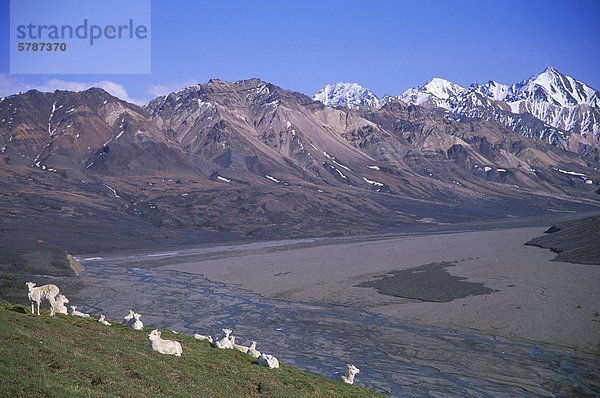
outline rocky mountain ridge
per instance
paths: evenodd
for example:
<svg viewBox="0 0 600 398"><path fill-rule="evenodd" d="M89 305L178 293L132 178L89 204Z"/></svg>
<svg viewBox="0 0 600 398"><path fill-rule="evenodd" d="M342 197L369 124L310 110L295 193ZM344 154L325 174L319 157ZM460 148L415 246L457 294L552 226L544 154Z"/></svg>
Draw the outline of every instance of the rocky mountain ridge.
<svg viewBox="0 0 600 398"><path fill-rule="evenodd" d="M258 79L229 82L216 79L156 98L144 107L129 104L97 88L79 92L57 91L51 94L33 91L4 98L0 103L0 183L2 187L0 206L7 215L2 222L6 229L47 225L53 232L84 222L101 231L127 231L145 229L229 232L252 237L279 237L359 234L394 230L404 225L434 225L559 212L598 209L599 161L517 133L493 118L461 117L439 108L411 105L392 97L378 107L333 107Z"/></svg>

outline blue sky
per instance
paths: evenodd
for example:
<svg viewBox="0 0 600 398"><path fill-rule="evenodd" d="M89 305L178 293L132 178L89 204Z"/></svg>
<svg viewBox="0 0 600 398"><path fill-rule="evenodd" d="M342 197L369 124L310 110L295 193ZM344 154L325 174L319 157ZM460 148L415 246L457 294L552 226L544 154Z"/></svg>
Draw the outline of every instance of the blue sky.
<svg viewBox="0 0 600 398"><path fill-rule="evenodd" d="M57 88L81 89L88 85L99 85L126 99L142 102L155 96L197 82L205 82L211 78L234 80L257 77L285 88L312 95L325 84L340 81L357 82L371 89L378 95L402 93L407 88L423 84L433 77L443 77L463 86L492 79L504 83L515 83L551 66L600 90L600 44L600 1L464 1L394 0L384 1L225 1L152 1L152 73L147 75L9 75L9 1L0 0L0 96L30 88L50 90Z"/></svg>

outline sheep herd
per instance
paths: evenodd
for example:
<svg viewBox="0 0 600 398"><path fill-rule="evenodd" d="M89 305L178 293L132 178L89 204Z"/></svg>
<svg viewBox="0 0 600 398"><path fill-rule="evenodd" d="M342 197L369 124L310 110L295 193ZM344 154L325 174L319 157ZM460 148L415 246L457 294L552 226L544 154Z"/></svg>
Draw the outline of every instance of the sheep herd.
<svg viewBox="0 0 600 398"><path fill-rule="evenodd" d="M277 358L268 354L262 353L256 349L257 344L254 340L249 347L236 344L232 329L224 328L222 337L213 339L213 336L194 334L195 339L209 342L211 346L220 349L236 349L258 360L258 365L274 369L279 368L279 362ZM59 288L52 283L37 287L32 281L25 284L29 288L28 297L31 303L32 312L35 316L34 304L37 304L37 315L41 315L39 309L42 301L48 300L51 306L50 315L61 314L68 315L66 305L69 301L64 295L60 294ZM148 337L152 349L160 353L180 357L183 351L181 343L177 341L162 339L160 330L156 329L151 331ZM123 320L123 324L137 330L143 330L143 324L140 319L142 315L130 310ZM340 377L346 384L353 384L355 375L361 371L352 364L347 364L347 374ZM91 318L91 315L77 311L77 306L71 305L71 315L87 318ZM105 314L101 314L98 322L107 326L112 325L105 318Z"/></svg>

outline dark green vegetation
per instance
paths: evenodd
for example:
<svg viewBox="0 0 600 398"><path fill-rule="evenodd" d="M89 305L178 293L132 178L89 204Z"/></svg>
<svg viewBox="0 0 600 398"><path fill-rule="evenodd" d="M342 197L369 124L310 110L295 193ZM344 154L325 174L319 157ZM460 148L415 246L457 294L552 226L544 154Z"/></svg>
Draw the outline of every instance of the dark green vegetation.
<svg viewBox="0 0 600 398"><path fill-rule="evenodd" d="M47 283L56 283L58 277L61 281L60 286L74 287L75 278L83 269L79 263L63 249L41 240L28 239L10 234L0 232L0 299L16 302L27 303L27 289L24 282L32 281L40 285Z"/></svg>
<svg viewBox="0 0 600 398"><path fill-rule="evenodd" d="M465 278L451 275L445 268L455 266L456 262L442 262L422 265L411 269L394 271L378 277L374 280L360 283L356 287L373 287L381 294L429 302L449 302L453 300L470 296L488 294L495 291L486 287L481 283L468 282Z"/></svg>
<svg viewBox="0 0 600 398"><path fill-rule="evenodd" d="M64 316L49 317L47 310L39 317L32 316L23 306L0 303L0 397L74 396L127 396L154 397L161 396L228 397L374 397L382 395L367 390L306 373L285 365L275 370L259 367L252 358L238 351L213 349L205 342L197 341L190 337L163 331L163 338L182 342L183 353L181 358L159 354L151 350L147 336L150 330L138 331L119 325L105 326L93 320Z"/></svg>
<svg viewBox="0 0 600 398"><path fill-rule="evenodd" d="M554 261L560 261L583 264L596 264L600 265L600 215L595 215L581 219L563 222L554 225L546 231L546 235L535 238L525 244L535 246L549 249L558 254Z"/></svg>

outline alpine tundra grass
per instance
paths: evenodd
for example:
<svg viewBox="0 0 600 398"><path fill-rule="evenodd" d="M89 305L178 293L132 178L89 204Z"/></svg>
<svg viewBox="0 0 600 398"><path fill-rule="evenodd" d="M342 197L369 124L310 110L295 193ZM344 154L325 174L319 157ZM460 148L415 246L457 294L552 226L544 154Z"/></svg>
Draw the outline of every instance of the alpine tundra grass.
<svg viewBox="0 0 600 398"><path fill-rule="evenodd" d="M162 355L150 349L146 331L137 331L122 325L104 326L95 320L61 315L50 317L48 310L42 310L42 317L32 316L24 306L0 302L0 396L14 397L65 396L130 396L224 397L378 397L382 395L356 386L352 386L301 371L284 364L278 369L269 369L258 366L255 359L236 350L220 350L211 348L207 342L163 330L164 337L179 341L183 346L182 357Z"/></svg>

